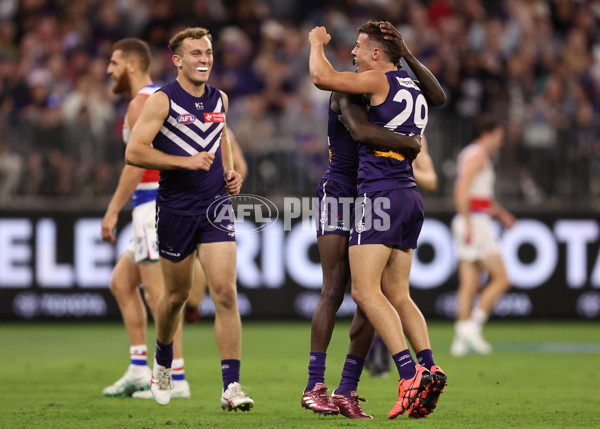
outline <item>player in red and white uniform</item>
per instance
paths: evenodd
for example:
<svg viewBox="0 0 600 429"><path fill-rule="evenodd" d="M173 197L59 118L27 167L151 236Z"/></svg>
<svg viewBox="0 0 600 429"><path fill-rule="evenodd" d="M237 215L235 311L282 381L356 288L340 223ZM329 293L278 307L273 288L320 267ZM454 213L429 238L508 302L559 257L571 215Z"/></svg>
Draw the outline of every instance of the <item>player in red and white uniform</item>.
<svg viewBox="0 0 600 429"><path fill-rule="evenodd" d="M459 285L457 295L457 321L455 325L455 337L451 347L451 353L455 356L462 356L471 351L482 354L489 354L492 350L491 345L483 339L482 328L493 309L495 303L510 287L508 277L502 259L498 238L491 219L496 218L507 228L513 227L516 218L494 200L494 185L495 177L490 155L498 151L504 138L504 129L497 119L489 115L483 115L475 121L473 128L474 141L460 152L458 159L458 174L455 186L454 196L457 213L452 222L452 227L459 264ZM473 302L479 290L482 272L488 272L490 280L481 293L477 305L473 309Z"/></svg>
<svg viewBox="0 0 600 429"><path fill-rule="evenodd" d="M102 222L102 240L113 244L116 239L114 232L119 213L130 197L132 202L132 237L126 250L115 266L111 280L110 288L119 306L130 341L130 364L123 377L103 390L105 396L132 396L137 398L152 399L148 389L151 377L151 371L147 363L147 352L146 337L147 315L138 285L144 284L144 297L153 314L164 287L158 259L155 222L156 200L159 177L158 170L146 170L126 164L122 171L117 188L108 206ZM126 38L115 43L107 72L115 81L113 92L117 94L126 94L131 97L123 127L123 141L127 144L130 132L138 118L144 101L160 87L152 83L149 75L150 53L146 43L136 38ZM173 375L174 383L173 398L190 398L189 385L185 377L182 353L181 327L177 331L175 342Z"/></svg>

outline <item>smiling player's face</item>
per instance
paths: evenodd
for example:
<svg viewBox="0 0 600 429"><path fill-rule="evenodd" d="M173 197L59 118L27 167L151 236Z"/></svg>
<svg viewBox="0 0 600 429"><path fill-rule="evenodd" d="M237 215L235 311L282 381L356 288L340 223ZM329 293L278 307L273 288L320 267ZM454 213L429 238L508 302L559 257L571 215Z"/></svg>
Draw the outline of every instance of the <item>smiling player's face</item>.
<svg viewBox="0 0 600 429"><path fill-rule="evenodd" d="M174 55L174 60L177 66L182 72L184 77L195 85L201 85L208 81L213 64L213 59L212 42L206 37L199 39L194 39L188 38L183 41L181 48L182 55Z"/></svg>
<svg viewBox="0 0 600 429"><path fill-rule="evenodd" d="M369 66L373 51L370 45L370 41L368 35L365 33L359 33L356 44L351 53L353 57L353 62L357 68L357 72L361 72L369 69Z"/></svg>

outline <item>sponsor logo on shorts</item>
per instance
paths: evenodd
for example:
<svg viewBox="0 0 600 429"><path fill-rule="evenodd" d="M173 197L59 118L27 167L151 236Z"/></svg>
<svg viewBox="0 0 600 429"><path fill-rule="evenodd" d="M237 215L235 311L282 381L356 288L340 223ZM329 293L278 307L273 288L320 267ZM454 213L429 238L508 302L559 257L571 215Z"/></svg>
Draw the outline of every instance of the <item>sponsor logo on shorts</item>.
<svg viewBox="0 0 600 429"><path fill-rule="evenodd" d="M174 257L180 257L181 255L181 253L177 252L178 253L162 250L161 248L160 252L167 255Z"/></svg>

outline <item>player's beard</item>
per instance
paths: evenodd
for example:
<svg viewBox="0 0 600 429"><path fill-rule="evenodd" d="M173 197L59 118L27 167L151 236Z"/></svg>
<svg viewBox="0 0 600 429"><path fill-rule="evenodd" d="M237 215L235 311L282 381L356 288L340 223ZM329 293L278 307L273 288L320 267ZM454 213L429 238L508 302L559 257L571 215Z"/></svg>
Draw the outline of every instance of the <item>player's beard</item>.
<svg viewBox="0 0 600 429"><path fill-rule="evenodd" d="M115 83L112 89L113 93L118 95L121 94L129 94L130 92L131 86L128 74L124 71L115 81Z"/></svg>

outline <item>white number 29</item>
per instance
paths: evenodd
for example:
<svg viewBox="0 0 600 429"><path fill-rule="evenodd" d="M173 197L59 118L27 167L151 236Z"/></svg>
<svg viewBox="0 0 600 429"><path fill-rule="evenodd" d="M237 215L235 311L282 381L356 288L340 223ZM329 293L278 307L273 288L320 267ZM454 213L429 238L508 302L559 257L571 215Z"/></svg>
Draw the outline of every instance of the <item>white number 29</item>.
<svg viewBox="0 0 600 429"><path fill-rule="evenodd" d="M393 130L402 125L413 115L413 121L416 126L422 132L427 123L428 117L428 106L425 98L422 93L419 93L415 100L411 92L406 89L401 89L396 94L392 100L399 103L406 102L405 106L403 110L389 122L387 123L385 127L391 130Z"/></svg>

